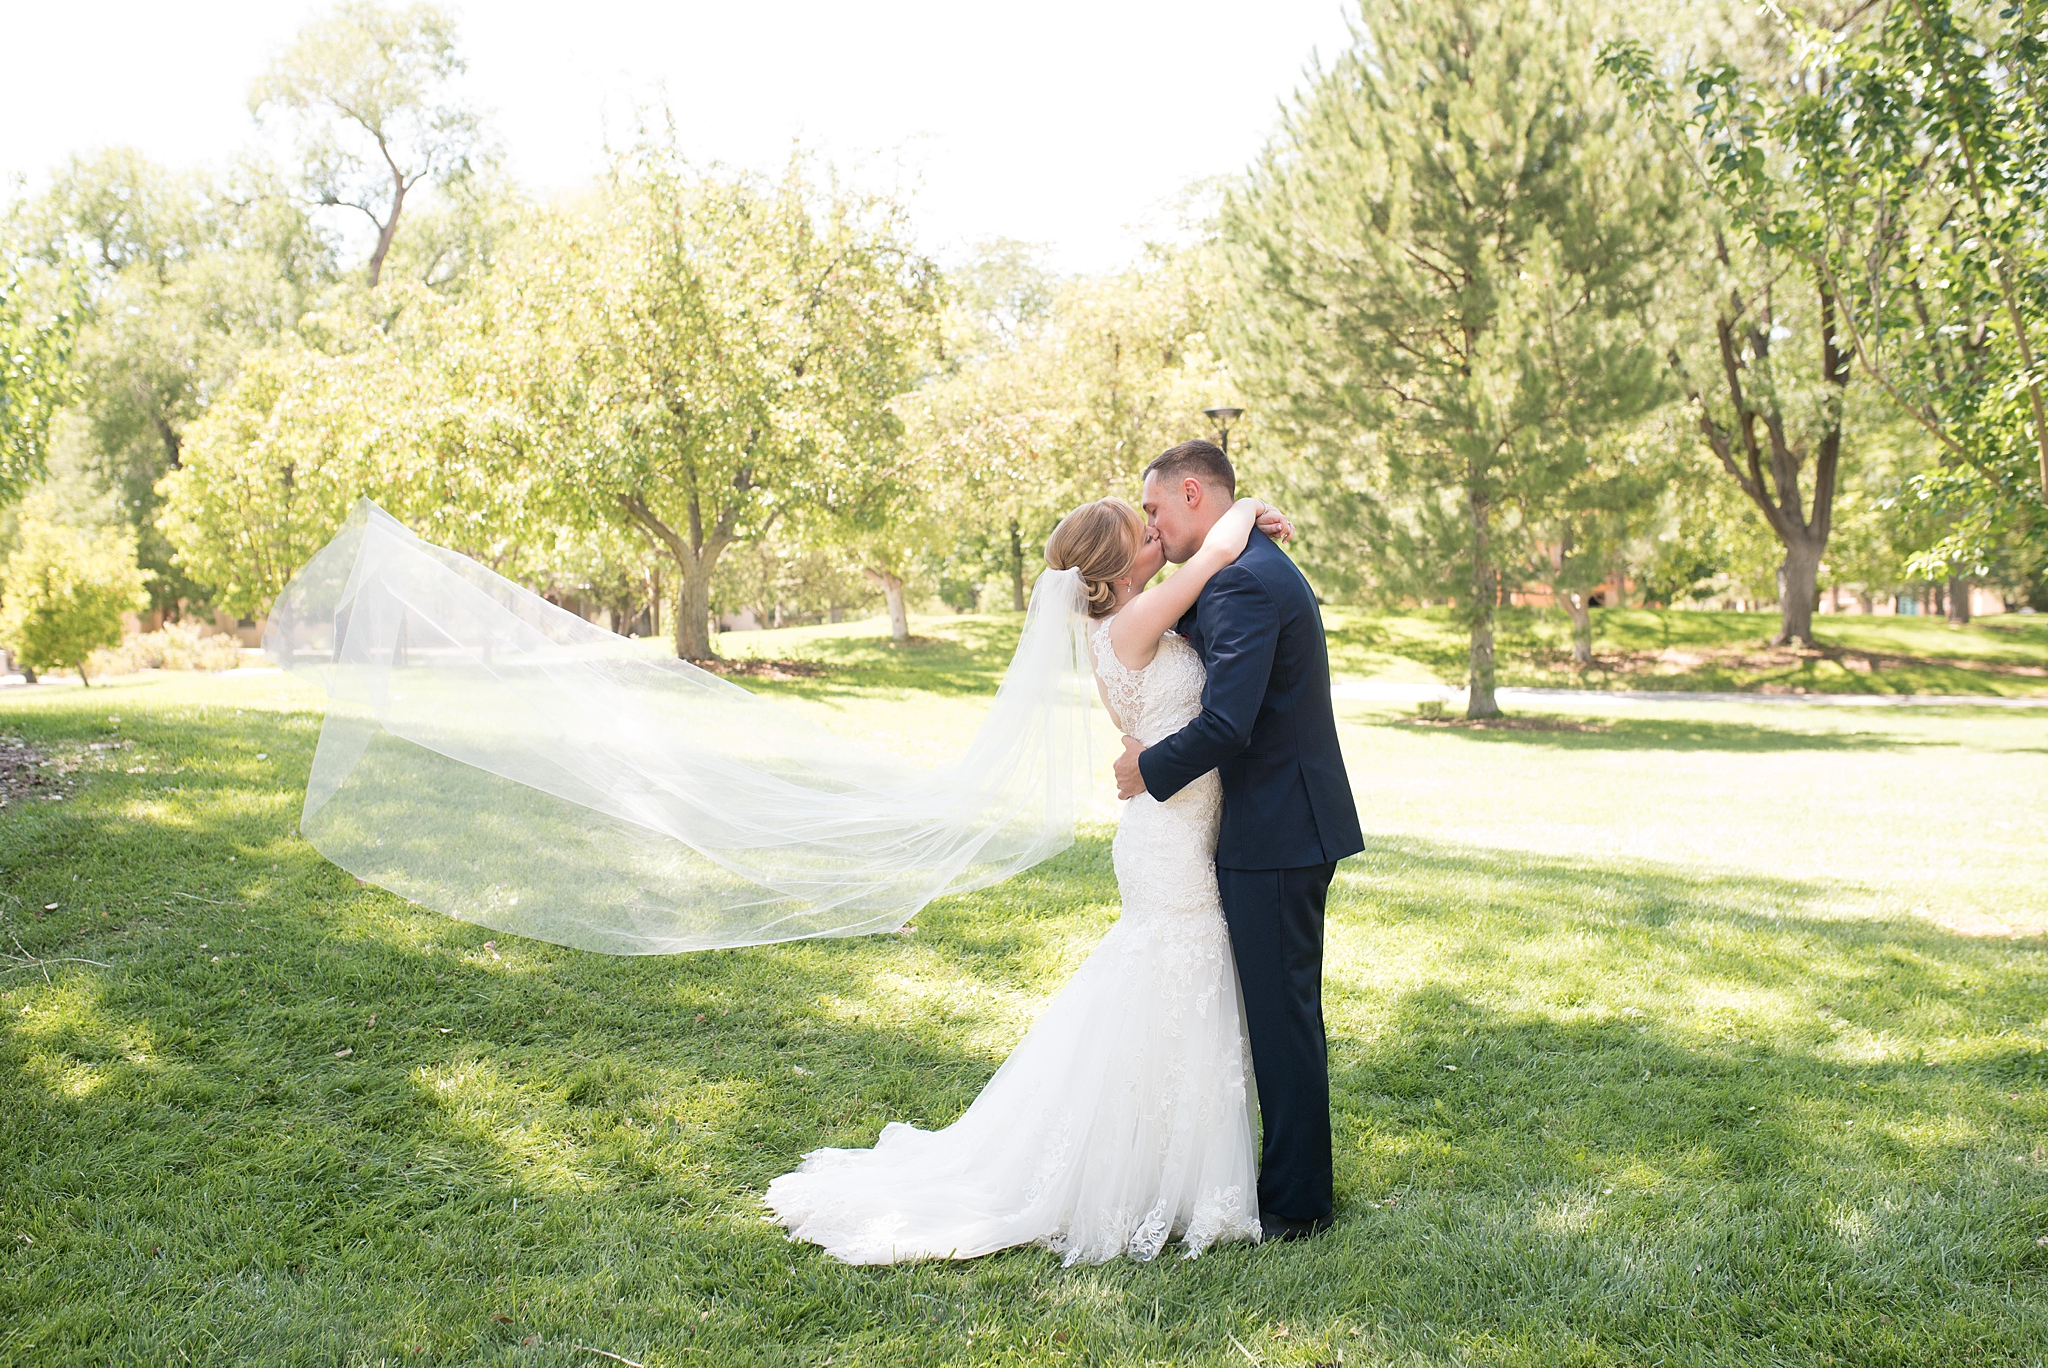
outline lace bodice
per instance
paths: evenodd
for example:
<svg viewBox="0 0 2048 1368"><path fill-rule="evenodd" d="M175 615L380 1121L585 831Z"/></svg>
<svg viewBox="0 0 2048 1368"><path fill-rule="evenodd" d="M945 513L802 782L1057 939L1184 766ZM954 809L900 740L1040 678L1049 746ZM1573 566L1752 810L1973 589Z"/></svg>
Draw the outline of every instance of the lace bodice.
<svg viewBox="0 0 2048 1368"><path fill-rule="evenodd" d="M1114 717L1123 731L1148 746L1166 738L1200 714L1206 669L1191 643L1175 633L1164 634L1152 661L1141 670L1131 670L1116 657L1108 634L1113 617L1100 620L1090 634L1095 669Z"/></svg>

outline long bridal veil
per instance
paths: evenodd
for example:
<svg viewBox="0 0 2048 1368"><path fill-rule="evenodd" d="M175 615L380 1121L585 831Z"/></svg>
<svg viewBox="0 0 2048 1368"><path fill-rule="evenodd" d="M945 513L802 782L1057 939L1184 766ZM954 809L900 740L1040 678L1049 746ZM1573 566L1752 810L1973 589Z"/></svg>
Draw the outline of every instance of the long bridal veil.
<svg viewBox="0 0 2048 1368"><path fill-rule="evenodd" d="M985 722L961 759L930 770L840 739L782 705L591 624L457 553L421 540L366 498L275 603L263 647L279 666L324 688L330 698L302 813L301 832L325 857L364 880L465 921L579 948L622 954L662 953L894 930L934 897L991 884L1066 848L1086 792L1092 687L1078 574L1047 572L1037 581L1016 653Z"/></svg>

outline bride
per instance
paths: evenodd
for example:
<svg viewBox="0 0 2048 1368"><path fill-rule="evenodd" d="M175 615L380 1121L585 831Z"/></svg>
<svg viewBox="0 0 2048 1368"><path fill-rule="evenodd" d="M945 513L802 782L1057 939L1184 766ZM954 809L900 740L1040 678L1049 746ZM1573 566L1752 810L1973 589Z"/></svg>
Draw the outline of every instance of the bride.
<svg viewBox="0 0 2048 1368"><path fill-rule="evenodd" d="M892 1122L870 1150L820 1149L770 1185L764 1198L776 1222L842 1261L865 1264L977 1256L1025 1243L1047 1246L1071 1264L1154 1256L1177 1237L1187 1258L1222 1240L1258 1240L1257 1159L1247 1088L1249 1064L1238 983L1213 869L1222 794L1213 770L1162 803L1143 793L1126 804L1112 845L1123 915L957 1122L935 1133ZM1100 695L1123 733L1151 746L1200 713L1205 671L1196 650L1169 629L1192 605L1206 581L1243 552L1255 524L1283 537L1291 532L1284 517L1254 499L1238 500L1184 567L1156 587L1143 588L1165 563L1161 544L1130 503L1111 497L1075 508L1047 540L1046 558L1053 571L1077 571L1086 591L1089 650Z"/></svg>

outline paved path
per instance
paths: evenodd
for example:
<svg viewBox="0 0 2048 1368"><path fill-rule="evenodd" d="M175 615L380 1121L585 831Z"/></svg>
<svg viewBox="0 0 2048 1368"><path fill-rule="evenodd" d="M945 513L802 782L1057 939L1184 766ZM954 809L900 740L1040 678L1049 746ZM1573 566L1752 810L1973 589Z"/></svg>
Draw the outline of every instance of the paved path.
<svg viewBox="0 0 2048 1368"><path fill-rule="evenodd" d="M2017 709L2048 709L2048 697L2019 697L1863 694L1764 694L1760 693L1620 690L1587 690L1506 687L1496 690L1501 704L1544 704L1575 707L1629 706L1645 704L1718 704L1877 707L1926 706L1971 706ZM1462 706L1467 691L1449 685L1373 682L1338 682L1332 687L1333 697L1343 700L1407 704L1435 701Z"/></svg>
<svg viewBox="0 0 2048 1368"><path fill-rule="evenodd" d="M139 673L155 678L183 674L193 678L248 679L282 675L284 671L280 667L267 666L247 666L225 671L194 671L190 672L168 671L136 672L118 675L95 675L95 679L106 681L132 680ZM35 687L77 687L81 683L74 674L44 676ZM0 674L0 689L26 686L26 679L21 673Z"/></svg>

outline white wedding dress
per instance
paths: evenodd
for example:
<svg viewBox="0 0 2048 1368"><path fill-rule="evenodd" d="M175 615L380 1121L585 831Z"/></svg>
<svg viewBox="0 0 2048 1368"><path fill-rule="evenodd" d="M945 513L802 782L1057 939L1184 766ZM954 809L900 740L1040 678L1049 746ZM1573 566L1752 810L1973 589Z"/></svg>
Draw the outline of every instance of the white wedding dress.
<svg viewBox="0 0 2048 1368"><path fill-rule="evenodd" d="M957 1122L935 1133L892 1122L870 1150L820 1149L770 1184L765 1199L775 1221L844 1262L870 1264L930 1258L969 1258L1025 1243L1049 1247L1071 1264L1154 1256L1176 1237L1189 1258L1220 1240L1258 1240L1255 1150L1248 1089L1250 1065L1235 967L1222 914L1213 862L1221 807L1220 781L1212 771L1163 804L1144 794L1126 803L1112 846L1123 915ZM1122 730L1149 746L1198 715L1205 674L1191 644L1169 633L1146 669L1130 671L1115 658L1104 619L1091 632L1093 664Z"/></svg>

